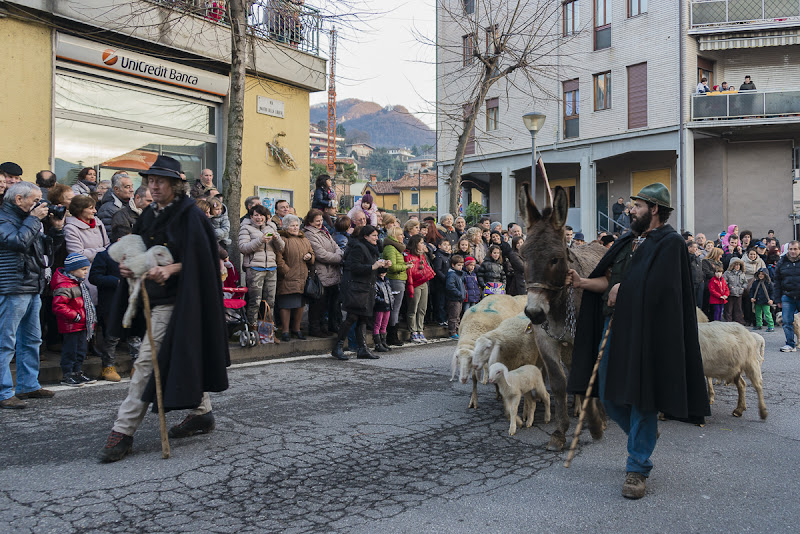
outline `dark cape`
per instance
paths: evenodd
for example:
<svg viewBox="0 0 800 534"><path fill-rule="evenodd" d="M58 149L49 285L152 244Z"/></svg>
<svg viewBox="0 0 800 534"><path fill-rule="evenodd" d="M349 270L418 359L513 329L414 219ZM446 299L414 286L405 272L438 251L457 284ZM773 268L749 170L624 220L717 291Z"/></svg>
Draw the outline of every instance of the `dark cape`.
<svg viewBox="0 0 800 534"><path fill-rule="evenodd" d="M225 322L217 242L208 219L196 206L194 199L186 195L156 218L152 207L145 208L133 228L133 234L152 236L152 240L145 237L145 246L165 245L170 249L176 262L182 263L182 271L161 287L146 280L152 307L159 301L158 291L168 287L175 277L174 310L157 355L161 373L164 410L194 409L200 404L203 393L225 391L228 387L227 368L230 364L227 329ZM112 313L112 335L121 335L121 320L127 306L128 294L128 280L123 278L116 293ZM140 306L131 331L144 337L144 315L140 297ZM155 381L152 375L141 399L146 402L153 402L155 411Z"/></svg>
<svg viewBox="0 0 800 534"><path fill-rule="evenodd" d="M633 405L645 410L658 410L674 418L698 422L710 414L706 385L699 346L694 293L685 242L669 224L652 231L634 253L618 293L609 340L610 346L605 392L607 400L620 404ZM576 332L572 366L568 382L568 392L585 394L599 349L604 321L602 294L584 291ZM623 246L635 237L628 231L606 253L589 278L604 276Z"/></svg>

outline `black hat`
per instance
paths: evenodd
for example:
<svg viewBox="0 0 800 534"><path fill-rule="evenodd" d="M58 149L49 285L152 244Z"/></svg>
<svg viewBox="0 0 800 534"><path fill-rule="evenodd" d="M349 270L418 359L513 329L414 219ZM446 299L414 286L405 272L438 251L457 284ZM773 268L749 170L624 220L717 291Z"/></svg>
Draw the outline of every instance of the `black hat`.
<svg viewBox="0 0 800 534"><path fill-rule="evenodd" d="M23 172L22 168L18 164L11 162L5 162L0 165L0 171L11 176L22 176Z"/></svg>
<svg viewBox="0 0 800 534"><path fill-rule="evenodd" d="M168 156L159 155L151 167L147 171L138 173L142 176L146 178L151 175L156 176L162 176L179 179L185 181L187 180L181 177L182 172L180 163L176 160Z"/></svg>

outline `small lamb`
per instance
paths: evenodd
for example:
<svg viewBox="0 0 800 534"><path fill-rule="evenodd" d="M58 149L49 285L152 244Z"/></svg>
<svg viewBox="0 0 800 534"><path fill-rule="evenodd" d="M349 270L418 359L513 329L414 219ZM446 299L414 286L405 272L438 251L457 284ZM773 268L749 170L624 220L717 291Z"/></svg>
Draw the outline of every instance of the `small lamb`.
<svg viewBox="0 0 800 534"><path fill-rule="evenodd" d="M550 396L545 387L541 371L534 365L525 365L510 372L504 364L498 362L491 365L489 369L489 381L498 385L504 400L505 411L510 420L509 435L513 436L516 432L517 426L522 426L523 422L518 415L518 408L521 397L525 398L523 413L526 427L530 427L533 423L537 399L543 400L545 408L545 423L549 423L551 415L550 408ZM536 391L536 397L532 396L532 391Z"/></svg>

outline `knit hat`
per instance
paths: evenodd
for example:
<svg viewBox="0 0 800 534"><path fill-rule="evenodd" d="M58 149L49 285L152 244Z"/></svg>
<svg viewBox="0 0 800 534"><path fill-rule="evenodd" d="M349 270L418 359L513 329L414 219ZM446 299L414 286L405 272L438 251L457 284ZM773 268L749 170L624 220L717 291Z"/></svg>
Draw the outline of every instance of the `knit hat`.
<svg viewBox="0 0 800 534"><path fill-rule="evenodd" d="M373 203L373 199L371 194L368 190L362 197L361 199L361 203L368 202L371 206Z"/></svg>
<svg viewBox="0 0 800 534"><path fill-rule="evenodd" d="M758 241L755 245L756 248L766 248L766 244L762 241Z"/></svg>
<svg viewBox="0 0 800 534"><path fill-rule="evenodd" d="M579 232L575 234L574 235L573 239L575 240L584 241L585 239L585 237L583 233Z"/></svg>
<svg viewBox="0 0 800 534"><path fill-rule="evenodd" d="M474 257L468 256L467 256L465 260L465 263L477 263L476 259Z"/></svg>
<svg viewBox="0 0 800 534"><path fill-rule="evenodd" d="M89 260L83 255L76 253L70 253L66 258L64 262L64 272L70 272L74 271L83 267L89 267L91 264Z"/></svg>

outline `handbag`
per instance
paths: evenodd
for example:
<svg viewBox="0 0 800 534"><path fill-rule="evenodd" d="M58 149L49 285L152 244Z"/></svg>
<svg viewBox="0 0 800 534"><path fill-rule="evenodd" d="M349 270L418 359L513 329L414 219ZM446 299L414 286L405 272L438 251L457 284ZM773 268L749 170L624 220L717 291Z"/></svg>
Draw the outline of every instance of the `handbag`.
<svg viewBox="0 0 800 534"><path fill-rule="evenodd" d="M501 294L505 294L505 284L501 282L487 282L484 290L484 294L486 295Z"/></svg>
<svg viewBox="0 0 800 534"><path fill-rule="evenodd" d="M275 343L274 329L275 330L269 305L265 301L265 311L261 318L259 318L257 327L258 331L259 340L261 344Z"/></svg>
<svg viewBox="0 0 800 534"><path fill-rule="evenodd" d="M317 274L314 266L309 267L309 274L304 286L304 296L309 299L318 300L323 297L324 288Z"/></svg>

